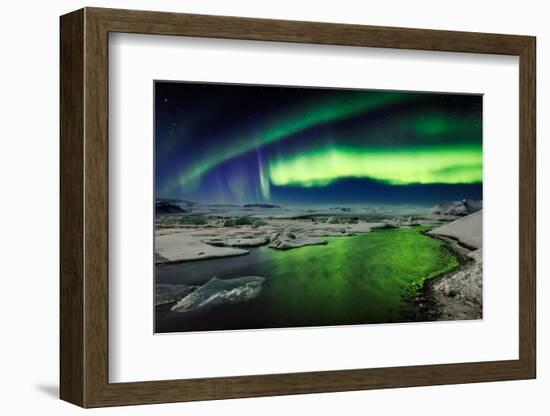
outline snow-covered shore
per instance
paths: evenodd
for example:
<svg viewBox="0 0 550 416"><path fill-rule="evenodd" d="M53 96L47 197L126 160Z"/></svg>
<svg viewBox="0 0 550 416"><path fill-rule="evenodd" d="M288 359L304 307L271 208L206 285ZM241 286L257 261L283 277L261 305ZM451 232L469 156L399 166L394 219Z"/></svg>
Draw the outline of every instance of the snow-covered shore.
<svg viewBox="0 0 550 416"><path fill-rule="evenodd" d="M482 210L474 213L437 228L431 230L428 234L445 239L450 237L463 246L458 253L465 260L458 269L432 280L426 281L420 301L422 311L426 318L432 320L455 320L478 319L482 318L482 233ZM464 257L464 250L468 251Z"/></svg>

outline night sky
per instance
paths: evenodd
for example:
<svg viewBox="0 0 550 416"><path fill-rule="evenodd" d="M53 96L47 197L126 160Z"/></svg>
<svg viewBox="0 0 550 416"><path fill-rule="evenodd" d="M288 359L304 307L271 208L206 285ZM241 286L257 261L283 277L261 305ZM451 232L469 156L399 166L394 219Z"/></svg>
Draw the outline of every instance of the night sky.
<svg viewBox="0 0 550 416"><path fill-rule="evenodd" d="M465 198L482 199L482 96L470 95L260 86L166 82L155 82L155 186L157 198L178 198L204 203L270 203L293 205L379 203L424 205Z"/></svg>

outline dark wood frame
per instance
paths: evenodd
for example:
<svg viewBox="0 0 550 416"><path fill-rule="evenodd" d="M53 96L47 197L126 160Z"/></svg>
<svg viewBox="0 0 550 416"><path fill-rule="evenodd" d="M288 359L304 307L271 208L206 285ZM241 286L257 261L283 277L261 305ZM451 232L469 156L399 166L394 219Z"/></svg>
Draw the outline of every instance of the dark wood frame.
<svg viewBox="0 0 550 416"><path fill-rule="evenodd" d="M84 8L61 17L61 96L61 158L60 327L60 395L63 400L85 407L90 407L338 391L526 379L536 378L535 275L536 222L535 167L535 82L536 42L535 37L336 24L92 8ZM109 32L118 32L341 45L511 55L520 56L520 132L520 177L519 360L280 374L126 383L109 383L108 376L108 38Z"/></svg>

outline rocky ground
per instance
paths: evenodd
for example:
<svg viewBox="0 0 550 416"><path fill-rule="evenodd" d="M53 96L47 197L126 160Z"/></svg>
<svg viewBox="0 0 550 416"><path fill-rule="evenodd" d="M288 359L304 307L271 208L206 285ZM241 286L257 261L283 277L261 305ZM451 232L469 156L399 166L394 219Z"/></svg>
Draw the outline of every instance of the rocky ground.
<svg viewBox="0 0 550 416"><path fill-rule="evenodd" d="M461 258L461 266L456 270L426 282L421 294L418 299L423 315L429 320L457 320L482 319L482 210L474 213L432 230L428 233L449 242L451 249L455 250Z"/></svg>

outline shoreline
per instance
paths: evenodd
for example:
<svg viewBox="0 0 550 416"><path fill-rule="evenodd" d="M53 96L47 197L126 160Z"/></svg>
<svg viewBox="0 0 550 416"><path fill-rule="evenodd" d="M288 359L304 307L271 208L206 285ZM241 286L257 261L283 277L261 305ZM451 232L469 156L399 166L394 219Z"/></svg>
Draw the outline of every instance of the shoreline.
<svg viewBox="0 0 550 416"><path fill-rule="evenodd" d="M460 264L454 269L431 278L425 280L422 286L418 291L415 300L424 321L470 320L483 319L481 299L482 285L482 274L481 257L477 255L482 249L469 246L456 238L431 233L426 235L444 242L446 248L456 256Z"/></svg>

